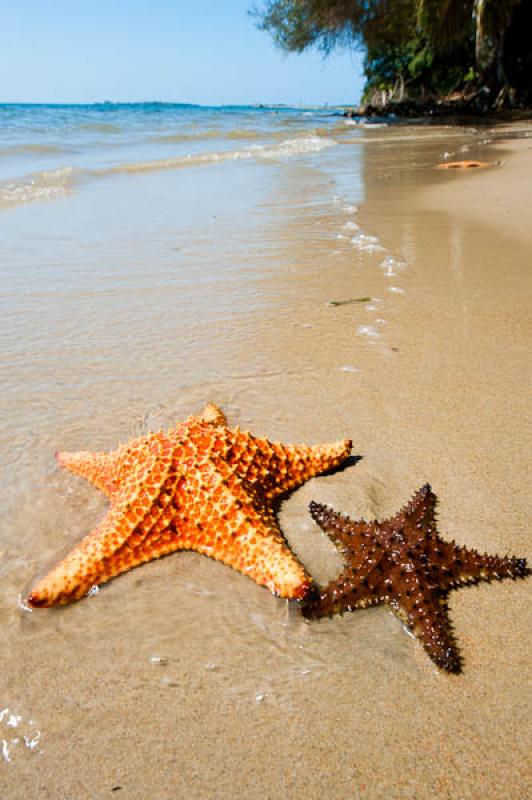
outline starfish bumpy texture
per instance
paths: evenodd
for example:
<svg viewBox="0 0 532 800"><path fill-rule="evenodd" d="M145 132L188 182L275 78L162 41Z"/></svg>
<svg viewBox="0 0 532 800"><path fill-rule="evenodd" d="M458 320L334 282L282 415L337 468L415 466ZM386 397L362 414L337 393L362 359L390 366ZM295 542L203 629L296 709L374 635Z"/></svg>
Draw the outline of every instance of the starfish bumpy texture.
<svg viewBox="0 0 532 800"><path fill-rule="evenodd" d="M110 498L110 510L98 528L82 540L80 544L31 591L28 601L33 608L62 604L82 598L92 586L104 583L119 574L143 563L178 550L194 550L224 562L284 598L303 598L312 582L288 546L278 526L275 515L275 505L282 496L312 477L337 467L348 457L352 446L350 440L311 447L273 443L237 429L229 429L223 412L210 403L200 417L191 417L168 432L151 433L136 439L112 452L60 452L55 455L62 466L85 478Z"/></svg>
<svg viewBox="0 0 532 800"><path fill-rule="evenodd" d="M303 611L306 617L319 617L381 603L387 603L422 643L427 653L438 666L450 672L460 672L461 664L447 615L446 600L448 592L459 585L484 580L523 577L529 574L525 559L484 555L440 538L436 530L435 511L436 497L428 484L418 491L411 500L395 517L383 522L353 521L322 505L311 503L310 507L313 518L334 542L345 557L346 565L339 577L324 588L308 595Z"/></svg>

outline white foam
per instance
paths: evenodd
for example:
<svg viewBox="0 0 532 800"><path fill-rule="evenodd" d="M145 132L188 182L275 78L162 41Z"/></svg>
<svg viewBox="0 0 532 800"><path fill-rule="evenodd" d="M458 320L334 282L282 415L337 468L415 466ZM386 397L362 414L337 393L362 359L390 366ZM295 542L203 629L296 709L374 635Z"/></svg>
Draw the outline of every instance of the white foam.
<svg viewBox="0 0 532 800"><path fill-rule="evenodd" d="M396 276L398 272L402 270L408 266L406 262L396 259L392 256L388 256L384 258L380 265L383 270L386 277L391 277Z"/></svg>
<svg viewBox="0 0 532 800"><path fill-rule="evenodd" d="M359 368L349 365L344 365L340 367L339 366L339 370L343 372L349 373L353 373L354 374L360 372Z"/></svg>
<svg viewBox="0 0 532 800"><path fill-rule="evenodd" d="M359 250L364 252L373 253L383 251L386 249L380 245L377 237L369 234L360 233L351 238L351 243Z"/></svg>
<svg viewBox="0 0 532 800"><path fill-rule="evenodd" d="M367 325L360 325L357 329L357 333L362 336L374 339L379 338L381 334L374 327Z"/></svg>
<svg viewBox="0 0 532 800"><path fill-rule="evenodd" d="M319 152L323 149L337 145L335 140L314 135L283 140L280 144L270 145L259 145L255 144L241 150L206 153L159 160L128 163L102 169L96 170L94 174L103 175L121 173L142 173L160 170L172 169L238 160L272 160Z"/></svg>
<svg viewBox="0 0 532 800"><path fill-rule="evenodd" d="M23 744L29 751L34 750L37 746L41 737L41 732L38 730L25 730L25 725L34 726L33 720L24 721L22 715L14 713L7 706L0 711L0 731L8 738L2 738L2 743L0 751L5 762L11 762L16 752L23 752L19 745ZM13 737L14 729L22 729L17 731L17 735Z"/></svg>
<svg viewBox="0 0 532 800"><path fill-rule="evenodd" d="M405 294L405 290L399 287L394 286L390 286L389 288L388 286L388 291L393 293L400 294Z"/></svg>
<svg viewBox="0 0 532 800"><path fill-rule="evenodd" d="M355 231L360 229L360 226L356 223L352 221L348 221L341 227L346 230L351 230Z"/></svg>
<svg viewBox="0 0 532 800"><path fill-rule="evenodd" d="M168 659L164 657L158 656L151 656L150 659L150 663L157 665L164 666L168 665Z"/></svg>
<svg viewBox="0 0 532 800"><path fill-rule="evenodd" d="M50 200L64 194L71 188L74 178L74 168L66 167L57 170L39 173L21 178L14 181L0 183L0 207L11 207L29 204L29 203Z"/></svg>

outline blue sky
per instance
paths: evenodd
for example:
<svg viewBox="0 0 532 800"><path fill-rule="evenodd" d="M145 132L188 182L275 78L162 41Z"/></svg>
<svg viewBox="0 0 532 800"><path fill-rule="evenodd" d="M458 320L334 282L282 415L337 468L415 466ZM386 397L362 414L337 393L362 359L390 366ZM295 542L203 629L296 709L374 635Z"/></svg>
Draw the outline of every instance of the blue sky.
<svg viewBox="0 0 532 800"><path fill-rule="evenodd" d="M275 48L268 34L258 31L247 13L253 0L138 0L0 0L0 102L73 102L158 100L207 104L277 102L293 104L352 103L358 101L362 86L361 55L343 51L324 60L318 52L286 56Z"/></svg>

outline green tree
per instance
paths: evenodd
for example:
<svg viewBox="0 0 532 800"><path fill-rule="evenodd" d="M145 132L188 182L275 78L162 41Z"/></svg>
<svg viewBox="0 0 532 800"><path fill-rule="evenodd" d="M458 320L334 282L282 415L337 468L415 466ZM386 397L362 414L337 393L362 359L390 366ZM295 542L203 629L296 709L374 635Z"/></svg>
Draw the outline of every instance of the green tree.
<svg viewBox="0 0 532 800"><path fill-rule="evenodd" d="M481 81L496 92L504 91L509 85L505 66L505 40L512 21L514 11L527 0L418 0L418 18L420 26L437 52L444 53L462 44L469 35L472 24L474 29L476 65Z"/></svg>
<svg viewBox="0 0 532 800"><path fill-rule="evenodd" d="M253 12L261 29L268 31L283 50L297 53L315 45L326 54L339 45L362 48L366 51L365 72L368 79L367 89L385 87L388 92L399 82L401 89L407 84L434 92L448 91L478 75L480 84L488 86L494 96L502 97L508 90L508 67L514 56L523 64L532 48L530 38L521 45L525 55L504 52L513 18L530 4L530 0L268 0Z"/></svg>
<svg viewBox="0 0 532 800"><path fill-rule="evenodd" d="M260 28L270 33L278 46L285 51L300 52L312 46L316 46L327 54L337 46L365 46L377 37L387 37L391 34L394 40L408 35L415 25L416 0L269 0L251 12L256 19Z"/></svg>

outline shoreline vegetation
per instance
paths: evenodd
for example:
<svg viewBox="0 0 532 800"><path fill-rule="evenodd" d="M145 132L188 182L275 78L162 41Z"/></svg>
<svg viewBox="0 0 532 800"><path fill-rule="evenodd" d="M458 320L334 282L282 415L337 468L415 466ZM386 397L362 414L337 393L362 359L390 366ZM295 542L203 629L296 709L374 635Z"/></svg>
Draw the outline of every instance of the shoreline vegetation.
<svg viewBox="0 0 532 800"><path fill-rule="evenodd" d="M515 122L523 121L532 119L532 107L508 108L494 108L485 103L479 93L472 96L461 96L449 98L436 98L429 100L414 98L398 101L390 101L383 105L364 102L359 105L344 109L343 116L351 119L360 117L374 119L402 119L432 121L438 124L462 124L466 121L472 121L476 124L485 124Z"/></svg>
<svg viewBox="0 0 532 800"><path fill-rule="evenodd" d="M532 110L532 4L526 0L413 0L324 0L267 0L252 12L260 29L268 32L281 51L299 53L315 47L326 56L338 47L363 51L365 83L361 105L355 115L374 116L394 114L399 117L462 115L499 115L504 110L516 110L521 113Z"/></svg>

